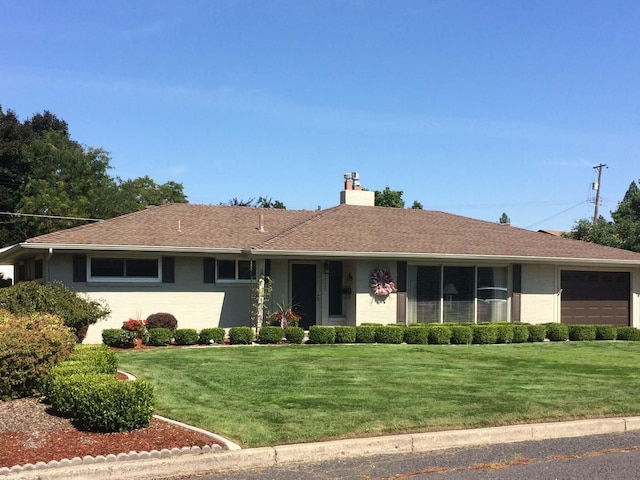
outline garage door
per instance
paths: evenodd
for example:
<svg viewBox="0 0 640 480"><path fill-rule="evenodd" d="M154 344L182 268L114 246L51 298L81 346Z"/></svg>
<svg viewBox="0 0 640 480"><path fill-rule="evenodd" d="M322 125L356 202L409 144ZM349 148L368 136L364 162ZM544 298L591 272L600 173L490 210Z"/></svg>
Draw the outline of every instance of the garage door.
<svg viewBox="0 0 640 480"><path fill-rule="evenodd" d="M561 322L568 324L608 324L620 326L630 326L630 273L626 272L563 271L561 275Z"/></svg>

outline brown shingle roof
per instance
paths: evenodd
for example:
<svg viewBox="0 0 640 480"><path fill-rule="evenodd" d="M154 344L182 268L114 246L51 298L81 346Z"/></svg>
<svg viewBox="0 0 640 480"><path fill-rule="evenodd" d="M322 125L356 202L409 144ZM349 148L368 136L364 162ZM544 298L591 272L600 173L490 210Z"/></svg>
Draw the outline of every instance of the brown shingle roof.
<svg viewBox="0 0 640 480"><path fill-rule="evenodd" d="M304 211L181 204L170 204L152 208L99 223L53 233L28 240L28 244L87 245L208 249L252 249L256 252L288 253L323 252L348 255L360 253L408 255L454 255L480 257L548 258L635 261L640 262L640 254L526 230L510 226L434 211L343 205L319 211ZM259 232L259 215L264 215L265 232Z"/></svg>

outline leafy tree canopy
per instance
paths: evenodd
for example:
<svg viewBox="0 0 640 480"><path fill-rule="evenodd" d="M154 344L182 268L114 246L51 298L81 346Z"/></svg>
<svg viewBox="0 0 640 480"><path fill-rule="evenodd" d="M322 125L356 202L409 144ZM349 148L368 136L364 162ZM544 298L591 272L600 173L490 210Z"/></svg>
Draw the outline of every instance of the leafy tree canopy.
<svg viewBox="0 0 640 480"><path fill-rule="evenodd" d="M402 197L404 191L397 191L391 190L388 186L382 191L375 190L374 205L379 206L397 208L405 208L405 202ZM418 209L423 210L423 205L417 200L412 203L411 209Z"/></svg>
<svg viewBox="0 0 640 480"><path fill-rule="evenodd" d="M511 219L510 218L506 213L507 212L503 212L498 222L501 224L509 224L511 223Z"/></svg>
<svg viewBox="0 0 640 480"><path fill-rule="evenodd" d="M246 207L265 208L286 209L284 203L278 200L272 200L271 197L264 197L260 196L257 201L253 198L249 198L248 200L239 199L235 197L231 199L227 202L222 202L218 205L225 206L241 206Z"/></svg>
<svg viewBox="0 0 640 480"><path fill-rule="evenodd" d="M31 237L82 224L83 221L50 217L67 217L105 219L143 209L147 206L169 202L187 202L181 183L170 182L159 185L147 176L130 180L110 176L110 158L108 152L100 148L84 147L70 137L67 123L48 111L36 114L22 123L11 109L5 113L0 105L0 213L0 246L16 243Z"/></svg>
<svg viewBox="0 0 640 480"><path fill-rule="evenodd" d="M576 222L571 231L567 236L571 238L633 251L640 252L640 190L635 180L630 185L622 200L618 204L617 209L611 212L612 221L607 221L601 215L595 223L588 219L581 219Z"/></svg>

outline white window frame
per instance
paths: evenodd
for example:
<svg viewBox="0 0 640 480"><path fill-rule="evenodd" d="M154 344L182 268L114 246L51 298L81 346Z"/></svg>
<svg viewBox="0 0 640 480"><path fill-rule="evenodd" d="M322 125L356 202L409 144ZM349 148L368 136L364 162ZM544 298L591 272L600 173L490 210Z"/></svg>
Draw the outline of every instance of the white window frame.
<svg viewBox="0 0 640 480"><path fill-rule="evenodd" d="M131 255L121 256L99 255L87 256L87 282L123 283L161 283L162 279L162 262L160 257L138 257ZM130 259L141 260L156 260L158 267L158 275L151 277L130 277L122 276L114 277L92 276L92 259L112 259L116 260L123 259L125 262Z"/></svg>
<svg viewBox="0 0 640 480"><path fill-rule="evenodd" d="M256 260L251 260L240 258L216 258L215 267L215 271L216 283L250 283L256 279L256 266L257 268ZM234 278L219 278L219 262L222 261L229 262L234 261ZM238 278L239 272L239 262L243 261L248 262L252 265L251 271L250 278L246 279L242 279Z"/></svg>

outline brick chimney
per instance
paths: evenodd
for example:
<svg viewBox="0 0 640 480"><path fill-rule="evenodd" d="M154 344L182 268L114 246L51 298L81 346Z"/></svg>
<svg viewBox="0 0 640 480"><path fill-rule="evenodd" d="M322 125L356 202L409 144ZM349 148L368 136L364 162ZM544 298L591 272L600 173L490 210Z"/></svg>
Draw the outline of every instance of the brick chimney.
<svg viewBox="0 0 640 480"><path fill-rule="evenodd" d="M344 174L344 189L340 194L340 204L367 206L374 206L375 202L375 192L371 191L363 190L359 180L359 172L353 172Z"/></svg>

